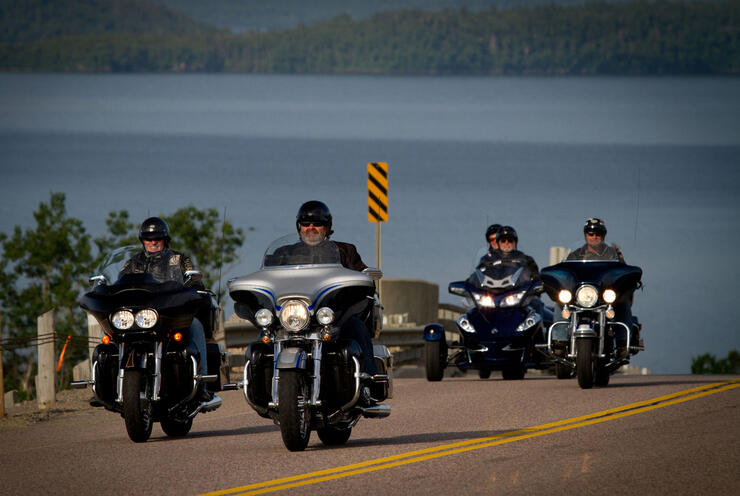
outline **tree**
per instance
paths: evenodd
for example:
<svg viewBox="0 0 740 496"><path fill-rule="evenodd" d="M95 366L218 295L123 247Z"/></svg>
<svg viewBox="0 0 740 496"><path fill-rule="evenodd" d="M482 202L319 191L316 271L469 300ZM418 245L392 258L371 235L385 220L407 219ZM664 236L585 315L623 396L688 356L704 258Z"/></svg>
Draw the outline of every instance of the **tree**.
<svg viewBox="0 0 740 496"><path fill-rule="evenodd" d="M37 317L55 308L55 328L58 336L75 336L67 351L69 357L84 358L87 348L86 329L84 315L77 310L77 297L87 283L87 278L92 262L90 240L80 220L67 217L64 193L52 193L48 203L41 203L34 215L36 228L23 230L17 225L11 237L0 235L2 252L0 284L0 308L4 317L4 355L6 386L31 392L35 372L35 352L31 344L36 339Z"/></svg>
<svg viewBox="0 0 740 496"><path fill-rule="evenodd" d="M736 350L731 350L725 359L717 359L715 356L708 353L701 355L692 359L692 364L691 368L692 374L735 374L740 373L740 353Z"/></svg>

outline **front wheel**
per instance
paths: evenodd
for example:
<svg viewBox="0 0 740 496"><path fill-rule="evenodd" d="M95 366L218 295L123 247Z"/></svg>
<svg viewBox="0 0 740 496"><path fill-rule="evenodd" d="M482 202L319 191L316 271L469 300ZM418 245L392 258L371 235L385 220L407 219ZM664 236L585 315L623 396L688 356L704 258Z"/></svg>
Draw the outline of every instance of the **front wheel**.
<svg viewBox="0 0 740 496"><path fill-rule="evenodd" d="M426 376L428 381L441 381L444 374L444 367L446 359L443 355L444 350L441 341L425 341L425 354Z"/></svg>
<svg viewBox="0 0 740 496"><path fill-rule="evenodd" d="M573 373L572 369L566 365L561 363L555 362L555 371L557 379L568 379L572 377Z"/></svg>
<svg viewBox="0 0 740 496"><path fill-rule="evenodd" d="M278 386L279 406L279 423L284 445L291 451L301 451L305 449L308 443L310 435L310 412L308 403L309 393L305 374L297 370L280 370Z"/></svg>
<svg viewBox="0 0 740 496"><path fill-rule="evenodd" d="M478 369L478 374L480 379L486 379L490 378L491 374L491 369L487 368L480 368L482 369Z"/></svg>
<svg viewBox="0 0 740 496"><path fill-rule="evenodd" d="M502 369L502 376L504 380L520 380L524 378L526 371L525 367L521 365L514 366L508 367Z"/></svg>
<svg viewBox="0 0 740 496"><path fill-rule="evenodd" d="M129 369L124 372L123 385L123 415L128 435L133 442L143 442L147 441L151 434L153 425L152 414L152 407L148 392L148 379L147 375L144 371Z"/></svg>
<svg viewBox="0 0 740 496"><path fill-rule="evenodd" d="M344 428L332 426L328 426L317 430L317 435L324 445L329 446L342 445L346 443L350 437L352 428L348 427Z"/></svg>
<svg viewBox="0 0 740 496"><path fill-rule="evenodd" d="M160 423L161 427L165 434L171 437L180 437L184 436L188 434L192 426L192 418L185 421L181 421L173 419L167 419L162 419Z"/></svg>
<svg viewBox="0 0 740 496"><path fill-rule="evenodd" d="M593 343L591 339L582 338L577 340L576 341L576 373L579 386L583 389L588 389L593 387L594 383L594 369L595 363L592 355Z"/></svg>

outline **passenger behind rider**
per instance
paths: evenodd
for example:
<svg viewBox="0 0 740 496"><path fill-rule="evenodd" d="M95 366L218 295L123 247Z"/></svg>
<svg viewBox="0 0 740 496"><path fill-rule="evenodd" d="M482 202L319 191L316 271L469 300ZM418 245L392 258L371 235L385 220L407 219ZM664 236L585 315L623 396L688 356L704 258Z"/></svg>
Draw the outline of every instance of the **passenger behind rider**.
<svg viewBox="0 0 740 496"><path fill-rule="evenodd" d="M127 261L121 270L120 275L135 273L149 273L158 281L162 282L171 280L182 281L187 286L196 289L205 289L200 274L193 275L189 279L185 279L185 272L194 269L191 258L185 254L172 250L169 246L170 238L168 225L163 219L156 217L150 217L141 224L139 235L139 239L144 249ZM205 334L203 325L198 319L194 318L189 329L189 336L188 349L193 353L200 354L200 375L207 375L207 358ZM214 396L205 388L205 383L201 383L201 387L196 398L201 401L210 401Z"/></svg>
<svg viewBox="0 0 740 496"><path fill-rule="evenodd" d="M610 246L605 243L607 229L603 220L595 217L586 220L583 228L585 244L568 255L565 260L619 261L625 264L625 260L618 246L614 244ZM614 320L625 324L631 331L631 345L639 345L639 331L632 326L633 320L631 311L632 297L628 301L624 301L613 304L615 315ZM619 336L616 343L618 356L627 357L629 352L626 347L626 336Z"/></svg>
<svg viewBox="0 0 740 496"><path fill-rule="evenodd" d="M332 216L327 205L319 201L309 201L300 206L296 219L296 227L302 241L307 244L314 246L329 240L332 233ZM370 332L362 320L356 316L352 316L340 327L340 337L356 341L359 345L362 353L363 371L372 376L378 373L374 359L373 346ZM340 261L343 266L352 270L361 271L367 267L362 260L356 248L353 244L335 241L331 241L337 246L340 256Z"/></svg>

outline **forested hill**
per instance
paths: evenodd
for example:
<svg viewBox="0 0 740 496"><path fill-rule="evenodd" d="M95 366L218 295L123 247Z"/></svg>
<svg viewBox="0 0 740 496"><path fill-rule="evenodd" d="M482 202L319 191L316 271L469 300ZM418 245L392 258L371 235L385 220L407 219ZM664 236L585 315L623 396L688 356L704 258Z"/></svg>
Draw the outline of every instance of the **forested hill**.
<svg viewBox="0 0 740 496"><path fill-rule="evenodd" d="M108 29L102 18L87 17L88 24L105 26L102 31L69 29L44 34L32 42L28 36L4 37L5 43L0 43L0 70L81 71L212 71L279 73L404 74L425 75L450 74L494 75L503 74L561 75L570 74L740 74L740 0L720 2L666 2L592 3L574 7L544 6L475 12L465 9L436 11L408 10L378 13L365 20L356 20L345 14L315 25L257 33L236 34L209 30L185 18L183 24L148 30L144 27L157 24L152 16L128 29ZM101 4L106 0L59 0L51 3ZM7 30L5 21L1 23L3 32L32 33L34 28ZM107 0L115 5L125 0ZM167 19L173 13L162 11Z"/></svg>
<svg viewBox="0 0 740 496"><path fill-rule="evenodd" d="M184 14L169 9L150 0L0 0L0 42L31 41L53 39L67 35L96 35L118 33L163 34L187 36L215 29L193 20Z"/></svg>
<svg viewBox="0 0 740 496"><path fill-rule="evenodd" d="M554 4L560 6L568 6L581 5L599 0L371 0L272 0L266 1L242 0L148 0L163 4L176 11L181 12L201 22L239 32L294 28L300 24L309 25L328 20L345 13L355 20L363 20L381 12L408 10L439 11L446 9L456 10L465 9L472 12L489 10L493 8L502 9ZM626 0L608 0L612 2L621 2Z"/></svg>

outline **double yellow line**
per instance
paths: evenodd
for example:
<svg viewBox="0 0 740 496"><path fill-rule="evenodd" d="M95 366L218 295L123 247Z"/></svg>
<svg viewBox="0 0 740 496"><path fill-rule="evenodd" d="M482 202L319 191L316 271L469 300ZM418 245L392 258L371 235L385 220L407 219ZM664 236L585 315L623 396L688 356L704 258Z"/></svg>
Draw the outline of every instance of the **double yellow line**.
<svg viewBox="0 0 740 496"><path fill-rule="evenodd" d="M740 378L729 381L714 383L587 415L503 433L488 437L484 437L423 449L349 465L283 478L207 493L201 496L239 495L243 496L256 495L304 486L351 476L400 466L490 447L608 421L665 407L740 387Z"/></svg>

